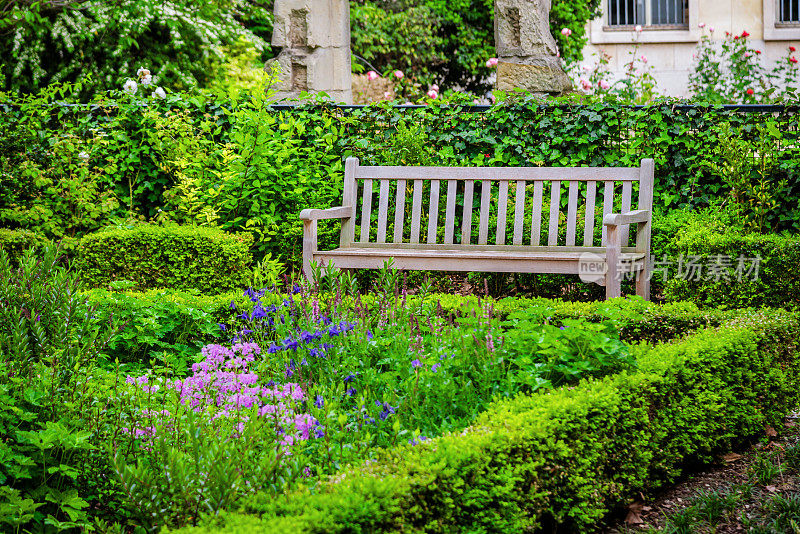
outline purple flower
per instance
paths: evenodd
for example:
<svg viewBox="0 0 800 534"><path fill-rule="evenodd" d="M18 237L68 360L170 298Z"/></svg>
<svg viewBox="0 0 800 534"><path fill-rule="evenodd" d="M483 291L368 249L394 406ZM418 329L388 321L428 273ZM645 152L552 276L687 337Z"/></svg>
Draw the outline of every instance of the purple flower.
<svg viewBox="0 0 800 534"><path fill-rule="evenodd" d="M435 363L431 368L431 369L434 373L437 372L441 365L440 363Z"/></svg>
<svg viewBox="0 0 800 534"><path fill-rule="evenodd" d="M221 323L218 323L218 325L221 331L226 331L226 325Z"/></svg>
<svg viewBox="0 0 800 534"><path fill-rule="evenodd" d="M418 368L422 366L422 364L420 360L418 359L416 359L412 361L411 364L413 368Z"/></svg>
<svg viewBox="0 0 800 534"><path fill-rule="evenodd" d="M300 365L308 366L308 362L306 358L304 357L301 361Z"/></svg>
<svg viewBox="0 0 800 534"><path fill-rule="evenodd" d="M347 383L351 381L356 377L358 373L353 374L353 372L346 377L344 379L344 383Z"/></svg>
<svg viewBox="0 0 800 534"><path fill-rule="evenodd" d="M316 407L320 409L324 407L324 400L322 396L321 395L317 395L314 404Z"/></svg>
<svg viewBox="0 0 800 534"><path fill-rule="evenodd" d="M356 390L355 389L351 387L352 388L348 388L345 393L349 396L352 396L356 394Z"/></svg>
<svg viewBox="0 0 800 534"><path fill-rule="evenodd" d="M243 311L240 315L236 316L244 320L250 320L250 318L247 312L245 311Z"/></svg>
<svg viewBox="0 0 800 534"><path fill-rule="evenodd" d="M396 407L392 407L392 406L385 402L383 404L383 409L379 416L382 421L384 421L391 415L396 414Z"/></svg>
<svg viewBox="0 0 800 534"><path fill-rule="evenodd" d="M371 341L373 338L373 336L370 330L368 330L366 334L368 340Z"/></svg>
<svg viewBox="0 0 800 534"><path fill-rule="evenodd" d="M295 284L294 285L292 289L292 294L297 294L301 292L301 289L299 285Z"/></svg>
<svg viewBox="0 0 800 534"><path fill-rule="evenodd" d="M232 300L229 307L230 307L231 310L236 310L236 308L235 301Z"/></svg>
<svg viewBox="0 0 800 534"><path fill-rule="evenodd" d="M40 321L40 316L41 318L40 314L37 313L35 317L35 321L38 322Z"/></svg>
<svg viewBox="0 0 800 534"><path fill-rule="evenodd" d="M290 337L287 337L283 342L284 349L290 349L294 351L296 351L298 347L298 341Z"/></svg>
<svg viewBox="0 0 800 534"><path fill-rule="evenodd" d="M251 316L252 319L257 319L267 317L267 313L266 312L260 305L256 305L253 310Z"/></svg>
<svg viewBox="0 0 800 534"><path fill-rule="evenodd" d="M412 446L414 446L422 442L427 440L428 438L422 435L421 435L416 439L410 439L409 442Z"/></svg>
<svg viewBox="0 0 800 534"><path fill-rule="evenodd" d="M274 343L272 343L269 348L268 346L267 352L270 354L272 354L281 350L281 347L280 347Z"/></svg>

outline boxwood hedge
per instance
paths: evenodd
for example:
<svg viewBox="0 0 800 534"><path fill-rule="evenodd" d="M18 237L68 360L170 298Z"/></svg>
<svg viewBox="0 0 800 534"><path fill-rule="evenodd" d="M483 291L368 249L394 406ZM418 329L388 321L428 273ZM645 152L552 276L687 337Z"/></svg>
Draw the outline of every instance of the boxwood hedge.
<svg viewBox="0 0 800 534"><path fill-rule="evenodd" d="M798 316L783 312L749 311L728 319L719 327L704 330L680 342L640 348L637 371L579 383L577 387L554 390L497 402L465 431L382 452L380 460L352 467L314 487L303 487L277 499L264 493L248 500L240 512L224 514L186 532L334 532L450 532L597 531L611 511L630 502L640 492L651 491L675 479L687 463L711 461L715 455L763 433L766 425L778 425L787 411L798 406L800 359L797 352Z"/></svg>

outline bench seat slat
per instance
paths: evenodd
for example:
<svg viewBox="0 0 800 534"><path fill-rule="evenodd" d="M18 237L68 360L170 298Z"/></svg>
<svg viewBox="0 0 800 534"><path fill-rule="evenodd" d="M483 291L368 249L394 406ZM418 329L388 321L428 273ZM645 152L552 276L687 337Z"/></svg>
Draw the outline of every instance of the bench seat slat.
<svg viewBox="0 0 800 534"><path fill-rule="evenodd" d="M621 213L625 213L631 211L631 206L632 186L631 182L622 182L622 188ZM629 226L626 225L620 228L621 238L621 242L623 245L627 245L629 241Z"/></svg>
<svg viewBox="0 0 800 534"><path fill-rule="evenodd" d="M586 205L584 227L584 238L583 243L585 247L589 247L593 245L594 238L595 208L596 186L596 182L587 182Z"/></svg>
<svg viewBox="0 0 800 534"><path fill-rule="evenodd" d="M605 184L603 206L603 217L613 211L614 193L614 181L607 181ZM605 246L607 242L607 230L605 226L602 227L601 241L601 245Z"/></svg>

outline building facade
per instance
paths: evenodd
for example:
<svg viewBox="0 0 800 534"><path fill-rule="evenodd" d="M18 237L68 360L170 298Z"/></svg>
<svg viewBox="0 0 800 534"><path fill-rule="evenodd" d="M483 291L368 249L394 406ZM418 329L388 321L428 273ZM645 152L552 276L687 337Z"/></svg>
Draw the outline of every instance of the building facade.
<svg viewBox="0 0 800 534"><path fill-rule="evenodd" d="M711 35L714 40L721 40L727 32L739 35L746 31L752 47L761 51L764 64L769 67L781 58L786 58L789 45L800 49L800 0L602 0L600 17L587 23L588 43L584 50L583 66L596 66L599 54L604 53L610 57L608 66L615 78L621 78L637 41L638 47L637 54L645 56L657 83L657 93L678 97L688 96L688 81L694 60L693 55L702 35Z"/></svg>

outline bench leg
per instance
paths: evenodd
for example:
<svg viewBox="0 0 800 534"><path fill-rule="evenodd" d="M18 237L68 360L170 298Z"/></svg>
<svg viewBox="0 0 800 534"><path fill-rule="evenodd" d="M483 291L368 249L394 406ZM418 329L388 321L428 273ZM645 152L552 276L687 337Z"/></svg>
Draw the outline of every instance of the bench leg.
<svg viewBox="0 0 800 534"><path fill-rule="evenodd" d="M302 269L304 275L309 282L313 282L312 277L311 263L314 258L314 254L317 250L317 220L303 220L303 264Z"/></svg>
<svg viewBox="0 0 800 534"><path fill-rule="evenodd" d="M643 261L643 269L637 273L636 284L636 294L646 300L650 301L650 258L645 257Z"/></svg>
<svg viewBox="0 0 800 534"><path fill-rule="evenodd" d="M621 247L621 239L620 230L617 225L608 225L607 230L607 238L606 259L607 269L605 277L606 295L606 300L621 296L621 277L618 271L619 267L619 258Z"/></svg>

